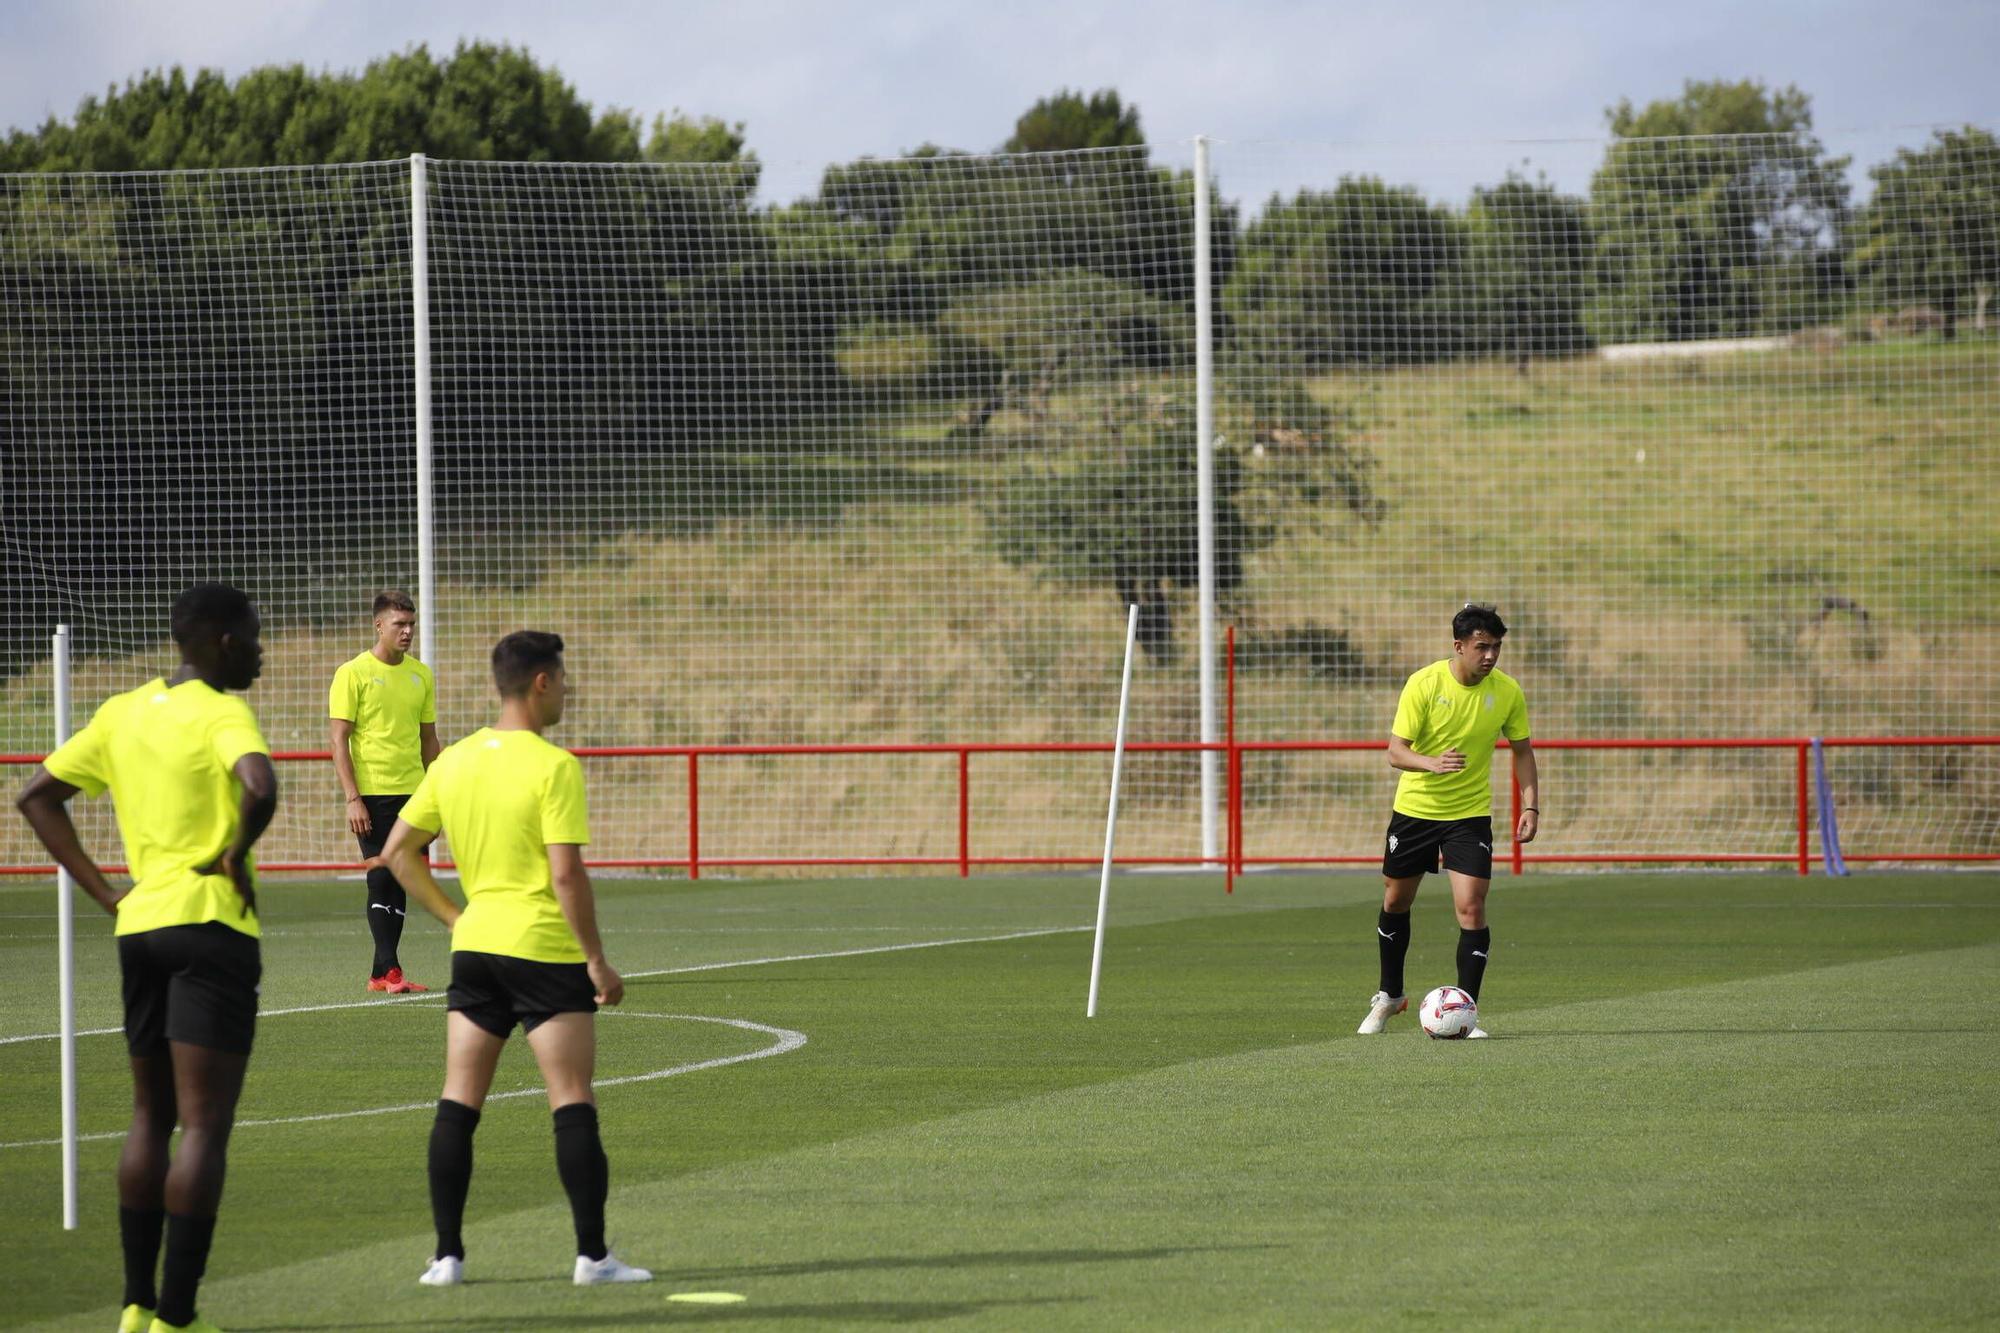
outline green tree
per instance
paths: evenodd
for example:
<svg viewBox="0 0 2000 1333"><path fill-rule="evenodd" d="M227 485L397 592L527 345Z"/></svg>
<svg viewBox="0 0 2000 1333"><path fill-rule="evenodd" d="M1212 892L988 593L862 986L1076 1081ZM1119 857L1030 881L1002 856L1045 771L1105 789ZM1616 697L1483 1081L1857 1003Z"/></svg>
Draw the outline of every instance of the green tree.
<svg viewBox="0 0 2000 1333"><path fill-rule="evenodd" d="M1177 395L1130 391L1106 401L1101 418L1064 421L1051 441L1050 461L1023 467L985 508L989 531L1003 560L1016 566L1033 566L1057 581L1113 592L1120 606L1139 606L1138 642L1151 660L1169 663L1175 656L1173 595L1197 588L1199 573L1193 405ZM1225 596L1243 586L1245 557L1271 544L1273 530L1249 523L1237 499L1247 477L1240 450L1224 446L1215 449L1213 476L1217 590Z"/></svg>
<svg viewBox="0 0 2000 1333"><path fill-rule="evenodd" d="M0 170L16 172L161 170L208 167L255 167L383 160L420 152L439 158L522 161L754 161L742 152L742 127L711 120L656 119L644 148L633 113L610 107L599 117L556 70L542 68L527 51L503 44L463 42L442 62L421 45L373 61L359 73L309 73L300 65L261 67L231 84L219 71L150 70L101 98L85 98L68 124L52 118L36 131L13 130L0 146Z"/></svg>
<svg viewBox="0 0 2000 1333"><path fill-rule="evenodd" d="M1137 106L1126 107L1116 90L1102 89L1086 97L1080 92L1065 89L1039 101L1018 119L1012 134L1002 147L1002 152L1015 153L1144 146L1145 142Z"/></svg>
<svg viewBox="0 0 2000 1333"><path fill-rule="evenodd" d="M1847 159L1830 157L1812 132L1810 97L1793 86L1771 92L1760 82L1687 82L1681 96L1636 109L1626 100L1606 112L1614 140L1592 181L1590 210L1596 249L1596 292L1588 313L1592 333L1606 341L1699 339L1794 328L1826 316L1839 300L1848 215Z"/></svg>
<svg viewBox="0 0 2000 1333"><path fill-rule="evenodd" d="M1855 256L1857 269L1877 297L1890 302L1923 302L1935 307L1943 319L1944 337L1955 337L1966 306L1972 306L1978 326L1984 329L1986 312L2000 281L2000 143L1990 131L1970 126L1957 130L1938 131L1923 149L1900 149L1894 161L1870 169L1877 188L1863 215L1863 240Z"/></svg>
<svg viewBox="0 0 2000 1333"><path fill-rule="evenodd" d="M1466 219L1467 244L1461 289L1463 334L1472 346L1525 363L1530 357L1572 355L1593 346L1582 319L1591 265L1591 238L1585 201L1560 194L1545 181L1530 182L1511 173L1499 185L1476 188Z"/></svg>
<svg viewBox="0 0 2000 1333"><path fill-rule="evenodd" d="M1288 202L1275 199L1245 232L1238 261L1224 288L1223 306L1231 322L1233 342L1268 367L1311 371L1338 365L1423 362L1451 356L1461 344L1446 305L1449 278L1462 262L1465 235L1447 208L1431 204L1415 188L1390 186L1366 176L1344 178L1332 192L1303 190Z"/></svg>

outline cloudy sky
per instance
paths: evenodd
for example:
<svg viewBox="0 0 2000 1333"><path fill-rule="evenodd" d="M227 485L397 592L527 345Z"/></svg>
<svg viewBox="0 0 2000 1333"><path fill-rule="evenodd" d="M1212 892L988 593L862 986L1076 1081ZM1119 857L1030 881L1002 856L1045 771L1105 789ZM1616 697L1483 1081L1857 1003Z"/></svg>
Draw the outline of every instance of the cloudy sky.
<svg viewBox="0 0 2000 1333"><path fill-rule="evenodd" d="M588 102L652 113L677 109L741 122L765 169L763 197L783 201L812 191L825 164L936 143L978 151L998 145L1023 109L1055 89L1113 87L1138 108L1158 159L1184 164L1197 133L1216 139L1215 162L1226 191L1245 200L1363 170L1455 202L1513 166L1581 192L1601 149L1606 105L1675 95L1686 78L1752 78L1807 90L1828 147L1855 155L1855 177L1939 124L2000 125L2000 4L1993 0L1633 0L1356 3L1294 0L871 0L181 0L0 0L10 34L0 51L0 124L28 129L150 66L217 67L231 77L271 62L347 71L417 42L442 55L466 37L515 43L561 72Z"/></svg>

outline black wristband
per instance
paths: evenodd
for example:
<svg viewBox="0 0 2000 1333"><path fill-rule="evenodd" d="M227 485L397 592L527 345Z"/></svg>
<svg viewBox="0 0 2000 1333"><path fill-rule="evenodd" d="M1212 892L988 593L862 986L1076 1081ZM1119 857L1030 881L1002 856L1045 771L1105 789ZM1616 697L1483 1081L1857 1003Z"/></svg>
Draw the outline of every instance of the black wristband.
<svg viewBox="0 0 2000 1333"><path fill-rule="evenodd" d="M1523 812L1530 812L1539 813L1538 807L1523 807Z"/></svg>

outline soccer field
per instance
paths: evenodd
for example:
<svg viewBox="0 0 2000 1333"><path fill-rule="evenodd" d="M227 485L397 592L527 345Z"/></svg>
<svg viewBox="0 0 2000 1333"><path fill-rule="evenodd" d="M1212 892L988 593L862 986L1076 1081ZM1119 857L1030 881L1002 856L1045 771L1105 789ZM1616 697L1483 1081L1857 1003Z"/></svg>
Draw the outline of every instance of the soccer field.
<svg viewBox="0 0 2000 1333"><path fill-rule="evenodd" d="M1095 876L766 882L599 880L602 919L629 998L600 1022L600 1101L612 1176L609 1237L621 1256L656 1270L653 1285L576 1290L548 1114L523 1043L514 1042L479 1132L463 1288L417 1287L431 1241L423 1157L442 1066L442 1000L363 997L368 948L359 882L267 885L264 1006L202 1310L226 1329L549 1329L696 1324L948 1324L966 1327L1615 1327L1991 1326L1998 1320L2000 1050L1987 1000L2000 988L2000 880L1991 874L1881 874L1842 879L1687 873L1499 879L1482 1043L1430 1043L1405 1015L1378 1039L1353 1035L1375 981L1373 876L1253 876L1226 898L1215 876L1126 875L1114 883L1100 1017L1084 1019ZM113 1167L129 1093L121 1039L108 920L78 913L83 1230L60 1230L55 1010L52 893L42 884L0 888L0 1181L0 1324L110 1329L119 1292ZM1418 899L1411 991L1451 981L1455 929L1442 883ZM413 977L443 983L445 934L413 917L402 957ZM671 1303L672 1293L722 1291L745 1298L729 1307Z"/></svg>

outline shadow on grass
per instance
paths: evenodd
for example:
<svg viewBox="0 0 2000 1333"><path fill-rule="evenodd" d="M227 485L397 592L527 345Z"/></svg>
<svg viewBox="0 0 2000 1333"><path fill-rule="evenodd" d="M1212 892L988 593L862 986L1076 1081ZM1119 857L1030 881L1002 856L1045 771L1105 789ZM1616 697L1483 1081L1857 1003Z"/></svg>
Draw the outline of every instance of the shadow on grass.
<svg viewBox="0 0 2000 1333"><path fill-rule="evenodd" d="M1989 1036L1990 1028L1945 1028L1928 1026L1918 1029L1900 1024L1865 1027L1676 1028L1616 1029L1573 1028L1504 1034L1507 1041L1523 1041L1585 1037L1655 1037L1659 1036L1791 1038L1813 1036L1895 1034L1898 1038Z"/></svg>
<svg viewBox="0 0 2000 1333"><path fill-rule="evenodd" d="M1023 1250L922 1255L867 1256L726 1267L678 1270L664 1275L678 1281L781 1277L895 1269L948 1269L1139 1261L1168 1258L1191 1254L1281 1248L1273 1245L1239 1245L1233 1246L1155 1247L1132 1249L1073 1249Z"/></svg>
<svg viewBox="0 0 2000 1333"><path fill-rule="evenodd" d="M358 1330L405 1330L412 1327L461 1329L471 1333L487 1328L502 1333L538 1325L571 1328L656 1327L671 1323L798 1319L851 1324L926 1324L998 1310L1076 1304L1076 1298L1041 1298L947 1301L830 1301L759 1305L753 1300L730 1306L669 1305L587 1314L568 1309L551 1315L549 1324L541 1325L536 1312L524 1310L514 1316L467 1316L363 1323L337 1319L322 1323L234 1326L243 1333L321 1333L330 1328Z"/></svg>

